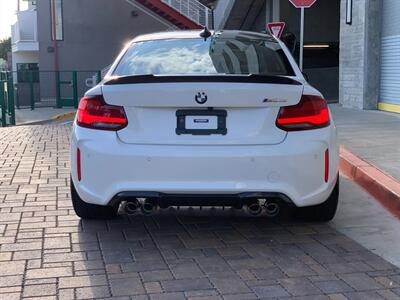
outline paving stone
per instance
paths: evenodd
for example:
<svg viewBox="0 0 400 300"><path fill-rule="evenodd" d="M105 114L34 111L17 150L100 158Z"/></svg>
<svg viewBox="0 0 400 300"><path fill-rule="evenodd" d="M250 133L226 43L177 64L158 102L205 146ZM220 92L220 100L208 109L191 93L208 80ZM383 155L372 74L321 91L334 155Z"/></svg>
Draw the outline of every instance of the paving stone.
<svg viewBox="0 0 400 300"><path fill-rule="evenodd" d="M145 291L143 285L140 280L141 279L135 278L125 278L123 279L111 279L110 282L111 289L113 296L125 296L136 295L145 294Z"/></svg>
<svg viewBox="0 0 400 300"><path fill-rule="evenodd" d="M146 291L146 293L151 294L158 293L162 293L162 289L160 283L158 282L147 282L143 284Z"/></svg>
<svg viewBox="0 0 400 300"><path fill-rule="evenodd" d="M380 300L384 299L378 293L374 291L369 291L367 292L358 292L346 293L345 296L350 300Z"/></svg>
<svg viewBox="0 0 400 300"><path fill-rule="evenodd" d="M38 250L42 249L42 242L40 241L36 242L23 242L19 243L5 244L1 245L1 251L15 251L34 250Z"/></svg>
<svg viewBox="0 0 400 300"><path fill-rule="evenodd" d="M329 297L330 300L348 300L348 298L342 294L330 294Z"/></svg>
<svg viewBox="0 0 400 300"><path fill-rule="evenodd" d="M213 256L209 257L205 257L195 258L199 266L203 271L205 273L211 275L217 273L224 273L228 271L232 270L230 266L225 260L218 256Z"/></svg>
<svg viewBox="0 0 400 300"><path fill-rule="evenodd" d="M150 295L150 299L153 300L185 300L186 298L182 292L176 292L172 293L154 294Z"/></svg>
<svg viewBox="0 0 400 300"><path fill-rule="evenodd" d="M314 285L320 289L320 290L326 294L330 294L339 293L350 292L354 290L348 285L344 282L339 280L333 280L331 281L322 281L314 282Z"/></svg>
<svg viewBox="0 0 400 300"><path fill-rule="evenodd" d="M210 277L210 280L217 290L222 294L246 293L251 292L251 291L245 283L238 277Z"/></svg>
<svg viewBox="0 0 400 300"><path fill-rule="evenodd" d="M24 286L24 290L23 295L25 297L40 297L52 295L56 295L56 284L44 284L40 285L28 285Z"/></svg>
<svg viewBox="0 0 400 300"><path fill-rule="evenodd" d="M162 286L166 292L176 292L190 290L202 290L212 288L212 286L209 281L209 280L204 278L204 279L200 278L195 280L191 279L183 279L173 280L161 281Z"/></svg>
<svg viewBox="0 0 400 300"><path fill-rule="evenodd" d="M187 297L188 300L222 300L224 299L220 296L200 296L196 297Z"/></svg>
<svg viewBox="0 0 400 300"><path fill-rule="evenodd" d="M23 279L22 275L7 276L3 275L3 272L1 268L0 270L1 275L0 278L0 287L20 286L22 285Z"/></svg>
<svg viewBox="0 0 400 300"><path fill-rule="evenodd" d="M149 271L160 270L164 270L168 269L167 265L165 263L161 261L157 261L153 262L154 261L150 261L148 262L142 262L126 263L122 265L122 268L123 272L140 272Z"/></svg>
<svg viewBox="0 0 400 300"><path fill-rule="evenodd" d="M307 278L287 278L289 279L284 279L278 280L281 284L288 292L294 296L301 296L316 295L321 294L320 290L315 287Z"/></svg>
<svg viewBox="0 0 400 300"><path fill-rule="evenodd" d="M209 297L218 295L218 292L214 289L209 289L207 290L201 290L189 291L185 291L184 293L187 298L196 297Z"/></svg>
<svg viewBox="0 0 400 300"><path fill-rule="evenodd" d="M91 287L77 288L76 291L76 295L77 299L94 299L101 298L110 297L109 287L105 286L99 286L97 287Z"/></svg>
<svg viewBox="0 0 400 300"><path fill-rule="evenodd" d="M342 274L338 275L340 278L353 288L358 291L365 291L369 290L380 289L384 287L378 283L370 277L367 275L363 273L355 273L353 274Z"/></svg>
<svg viewBox="0 0 400 300"><path fill-rule="evenodd" d="M107 280L105 275L97 275L93 276L87 276L65 277L61 277L59 280L59 288L72 288L85 287L96 286L107 285Z"/></svg>
<svg viewBox="0 0 400 300"><path fill-rule="evenodd" d="M286 292L284 288L281 287L283 286L277 285L272 285L270 286L260 286L251 288L253 289L253 290L259 298L272 298L285 297L290 296L290 294Z"/></svg>
<svg viewBox="0 0 400 300"><path fill-rule="evenodd" d="M400 300L400 296L394 293L393 291L389 290L381 290L377 291L378 294L385 299L390 300Z"/></svg>
<svg viewBox="0 0 400 300"><path fill-rule="evenodd" d="M157 271L150 271L140 272L140 275L142 279L144 282L149 281L160 281L173 279L173 277L172 273L168 270L161 270Z"/></svg>
<svg viewBox="0 0 400 300"><path fill-rule="evenodd" d="M53 238L47 237L44 240L44 248L47 249L65 248L69 248L70 246L70 238L68 237L57 237Z"/></svg>
<svg viewBox="0 0 400 300"><path fill-rule="evenodd" d="M274 266L272 262L267 259L255 258L245 258L243 259L231 259L227 260L228 264L234 269L236 270L245 269L256 269L273 267Z"/></svg>
<svg viewBox="0 0 400 300"><path fill-rule="evenodd" d="M243 293L241 294L233 294L223 295L223 299L226 300L252 300L259 299L259 297L254 293Z"/></svg>
<svg viewBox="0 0 400 300"><path fill-rule="evenodd" d="M286 276L280 269L276 267L271 267L273 268L259 269L255 269L251 271L256 275L257 278L262 279L276 279L285 278Z"/></svg>
<svg viewBox="0 0 400 300"><path fill-rule="evenodd" d="M314 271L308 266L300 261L291 259L292 260L280 260L276 262L276 264L287 276L292 277L296 277L309 276L316 275L318 274Z"/></svg>
<svg viewBox="0 0 400 300"><path fill-rule="evenodd" d="M71 267L60 267L58 268L53 268L35 269L27 270L26 274L26 278L29 279L47 278L56 277L65 277L72 276L72 271Z"/></svg>
<svg viewBox="0 0 400 300"><path fill-rule="evenodd" d="M17 292L13 293L1 293L0 296L0 300L20 300L21 298L21 294L20 292Z"/></svg>
<svg viewBox="0 0 400 300"><path fill-rule="evenodd" d="M24 274L25 268L25 261L10 261L8 262L0 262L1 277L2 276L13 275L17 275Z"/></svg>
<svg viewBox="0 0 400 300"><path fill-rule="evenodd" d="M203 277L205 276L196 263L184 263L180 264L172 264L169 266L171 271L176 279L193 278L198 278Z"/></svg>

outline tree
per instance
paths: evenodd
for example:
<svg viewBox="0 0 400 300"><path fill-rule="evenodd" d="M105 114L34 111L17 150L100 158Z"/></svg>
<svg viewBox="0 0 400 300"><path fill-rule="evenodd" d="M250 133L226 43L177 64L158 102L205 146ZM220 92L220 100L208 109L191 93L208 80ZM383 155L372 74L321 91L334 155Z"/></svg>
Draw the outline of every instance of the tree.
<svg viewBox="0 0 400 300"><path fill-rule="evenodd" d="M7 64L7 63L4 59L0 58L0 71L7 70L8 65Z"/></svg>
<svg viewBox="0 0 400 300"><path fill-rule="evenodd" d="M10 52L11 52L11 38L8 38L0 40L0 58L6 60L7 60L7 53Z"/></svg>

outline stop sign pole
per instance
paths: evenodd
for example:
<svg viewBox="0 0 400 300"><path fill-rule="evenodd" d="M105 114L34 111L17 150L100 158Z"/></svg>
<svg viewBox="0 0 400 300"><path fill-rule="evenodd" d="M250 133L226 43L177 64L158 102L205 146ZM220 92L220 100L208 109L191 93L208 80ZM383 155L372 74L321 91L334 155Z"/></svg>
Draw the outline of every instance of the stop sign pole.
<svg viewBox="0 0 400 300"><path fill-rule="evenodd" d="M301 71L303 71L303 67L304 51L304 26L305 8L303 7L301 7L301 12L300 31L300 49L299 66Z"/></svg>
<svg viewBox="0 0 400 300"><path fill-rule="evenodd" d="M303 71L303 67L304 47L304 22L305 8L309 8L318 0L289 0L296 8L300 8L301 10L300 32L300 49L299 66L301 71Z"/></svg>

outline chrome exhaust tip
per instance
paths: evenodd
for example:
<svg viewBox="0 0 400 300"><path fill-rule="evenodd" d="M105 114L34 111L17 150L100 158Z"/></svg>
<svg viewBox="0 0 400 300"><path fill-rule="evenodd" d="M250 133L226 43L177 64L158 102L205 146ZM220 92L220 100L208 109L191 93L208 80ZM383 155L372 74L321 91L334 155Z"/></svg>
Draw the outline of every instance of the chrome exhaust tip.
<svg viewBox="0 0 400 300"><path fill-rule="evenodd" d="M280 208L279 204L273 201L269 201L271 202L266 202L264 206L265 207L266 215L269 217L274 217L278 216L280 212Z"/></svg>
<svg viewBox="0 0 400 300"><path fill-rule="evenodd" d="M262 206L258 203L260 202L256 202L256 203L249 204L247 207L247 210L250 215L255 216L260 215L262 212Z"/></svg>
<svg viewBox="0 0 400 300"><path fill-rule="evenodd" d="M126 203L124 208L126 213L130 215L137 213L141 206L139 201L137 200L129 202Z"/></svg>
<svg viewBox="0 0 400 300"><path fill-rule="evenodd" d="M152 214L157 210L157 206L153 203L149 201L144 201L144 202L141 207L141 210L143 214L148 215Z"/></svg>

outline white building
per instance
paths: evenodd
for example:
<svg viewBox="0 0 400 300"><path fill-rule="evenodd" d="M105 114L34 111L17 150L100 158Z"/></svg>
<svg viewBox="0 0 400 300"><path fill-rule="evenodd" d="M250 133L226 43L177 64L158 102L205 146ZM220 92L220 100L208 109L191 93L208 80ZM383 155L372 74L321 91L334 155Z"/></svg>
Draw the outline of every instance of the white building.
<svg viewBox="0 0 400 300"><path fill-rule="evenodd" d="M30 2L27 10L16 12L17 19L16 23L12 25L11 33L12 49L12 70L15 75L17 71L32 70L38 70L39 54L39 47L37 29L37 17L36 6ZM15 81L20 80L15 77L14 78Z"/></svg>

